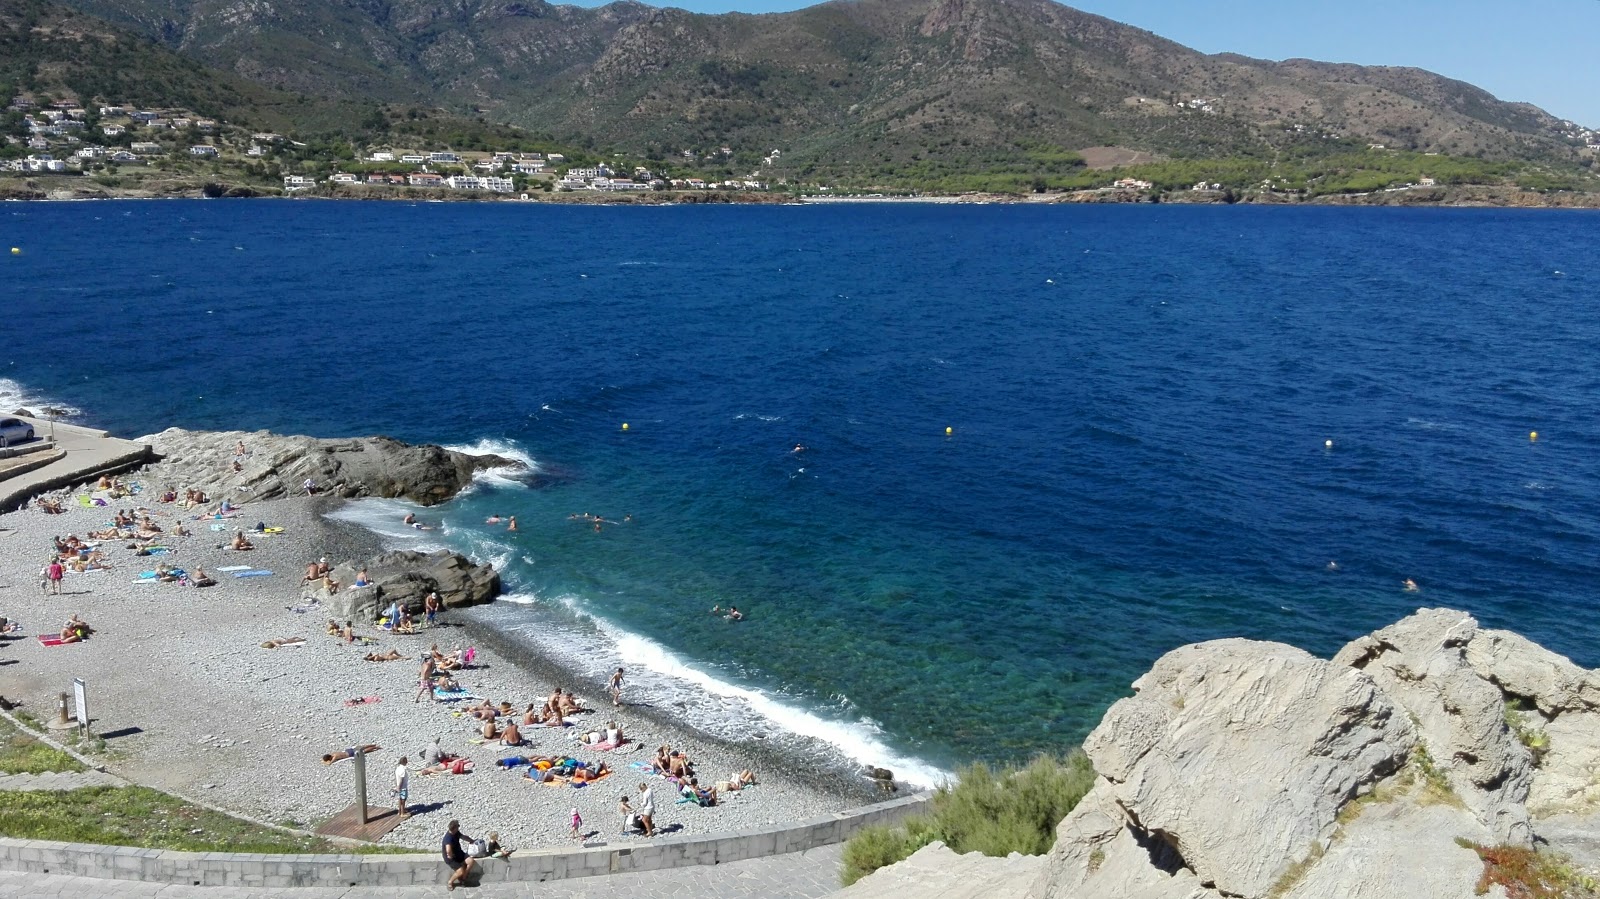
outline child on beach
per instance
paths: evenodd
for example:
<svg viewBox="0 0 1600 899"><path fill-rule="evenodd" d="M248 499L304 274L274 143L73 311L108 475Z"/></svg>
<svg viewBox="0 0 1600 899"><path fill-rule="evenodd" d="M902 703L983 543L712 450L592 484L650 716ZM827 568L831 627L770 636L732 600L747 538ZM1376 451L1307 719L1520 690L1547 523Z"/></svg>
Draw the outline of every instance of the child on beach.
<svg viewBox="0 0 1600 899"><path fill-rule="evenodd" d="M572 807L570 823L571 825L571 836L575 839L581 839L580 828L582 825L582 820L577 807Z"/></svg>

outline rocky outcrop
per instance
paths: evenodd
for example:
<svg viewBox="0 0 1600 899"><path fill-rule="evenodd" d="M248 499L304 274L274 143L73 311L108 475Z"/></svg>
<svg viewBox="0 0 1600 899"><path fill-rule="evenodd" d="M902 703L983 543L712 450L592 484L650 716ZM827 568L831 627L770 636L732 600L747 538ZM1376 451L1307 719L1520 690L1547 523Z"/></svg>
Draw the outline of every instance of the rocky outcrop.
<svg viewBox="0 0 1600 899"><path fill-rule="evenodd" d="M267 500L305 494L303 486L309 479L319 492L348 498L369 496L406 499L425 506L445 501L467 486L477 472L492 469L524 469L522 462L492 455L472 456L433 445L414 446L386 437L334 439L276 435L268 432L206 432L174 428L140 439L151 444L161 461L146 470L150 479L179 491L196 486L218 499ZM238 444L245 444L245 455L236 455Z"/></svg>
<svg viewBox="0 0 1600 899"><path fill-rule="evenodd" d="M1591 878L1600 868L1600 676L1511 632L1482 629L1469 614L1445 609L1424 609L1391 626L1353 641L1328 661L1280 644L1231 639L1187 646L1167 654L1133 685L1136 695L1116 702L1083 745L1098 775L1091 791L1057 828L1057 841L1023 894L1014 891L1025 862L1001 871L945 850L918 855L910 873L866 877L876 890L845 896L980 895L983 876L997 877L991 895L1051 899L1349 899L1506 897L1501 885L1477 889L1486 868L1475 847L1560 849Z"/></svg>
<svg viewBox="0 0 1600 899"><path fill-rule="evenodd" d="M303 588L307 598L317 598L329 617L360 622L372 621L393 602L420 616L427 593L437 591L446 608L474 605L492 601L501 591L500 576L491 565L474 563L458 553L440 550L432 553L409 551L386 552L363 562L348 562L336 566L330 574L340 588L331 595L317 583ZM366 570L371 587L354 587L358 573Z"/></svg>
<svg viewBox="0 0 1600 899"><path fill-rule="evenodd" d="M1043 861L1041 857L1024 856L1016 853L1004 858L986 857L978 853L956 854L942 842L937 841L919 850L903 862L872 873L836 895L840 899L1017 899L1024 899Z"/></svg>
<svg viewBox="0 0 1600 899"><path fill-rule="evenodd" d="M1334 662L1363 670L1411 715L1433 763L1445 771L1453 788L1497 841L1528 845L1532 837L1526 804L1532 779L1532 755L1506 724L1503 692L1467 663L1467 646L1478 633L1477 622L1465 613L1444 609L1424 609L1396 624L1351 642L1335 656Z"/></svg>
<svg viewBox="0 0 1600 899"><path fill-rule="evenodd" d="M1585 813L1600 807L1600 674L1581 668L1569 660L1509 631L1481 630L1467 646L1466 662L1485 680L1495 685L1515 708L1509 709L1506 716L1538 756L1527 801L1528 811L1537 818L1566 813Z"/></svg>
<svg viewBox="0 0 1600 899"><path fill-rule="evenodd" d="M1151 896L1188 896L1201 887L1236 896L1261 896L1333 832L1340 808L1403 765L1417 738L1410 723L1365 674L1284 645L1244 640L1223 640L1181 648L1163 657L1134 687L1138 695L1115 703L1084 746L1099 776L1091 802L1082 803L1062 826L1088 847L1060 857L1051 896L1126 895L1130 885Z"/></svg>

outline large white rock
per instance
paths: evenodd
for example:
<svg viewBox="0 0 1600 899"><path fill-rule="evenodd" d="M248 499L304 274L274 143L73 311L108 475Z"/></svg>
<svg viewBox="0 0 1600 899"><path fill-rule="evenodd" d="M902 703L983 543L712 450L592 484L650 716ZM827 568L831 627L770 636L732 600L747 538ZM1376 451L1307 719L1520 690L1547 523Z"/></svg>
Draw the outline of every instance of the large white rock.
<svg viewBox="0 0 1600 899"><path fill-rule="evenodd" d="M1361 672L1333 664L1286 645L1244 640L1223 640L1184 647L1167 654L1134 686L1139 695L1116 702L1084 745L1132 840L1142 847L1146 866L1166 852L1168 869L1189 868L1200 884L1234 896L1263 896L1286 870L1332 833L1339 808L1364 788L1402 766L1415 740L1410 724ZM1129 895L1098 872L1084 882L1083 899Z"/></svg>
<svg viewBox="0 0 1600 899"><path fill-rule="evenodd" d="M1283 899L1423 899L1474 899L1476 885L1485 868L1477 853L1454 842L1458 837L1479 845L1490 841L1487 830L1472 817L1451 806L1440 804L1421 806L1407 800L1398 803L1367 806L1355 820L1341 828L1324 855L1280 895ZM1504 888L1497 886L1483 895L1505 898Z"/></svg>
<svg viewBox="0 0 1600 899"><path fill-rule="evenodd" d="M979 853L957 854L940 841L924 847L902 862L878 870L831 896L838 899L1023 899L1046 859L1041 856L1025 856L1015 853L1005 858L990 858Z"/></svg>
<svg viewBox="0 0 1600 899"><path fill-rule="evenodd" d="M1532 781L1527 799L1528 811L1536 818L1565 813L1582 813L1600 805L1600 676L1513 632L1481 629L1466 646L1466 660L1480 677L1496 685L1503 693L1522 701L1525 710L1514 714L1528 731L1542 734L1546 741L1544 754L1532 772Z"/></svg>
<svg viewBox="0 0 1600 899"><path fill-rule="evenodd" d="M1423 609L1397 623L1347 644L1333 661L1368 673L1390 698L1417 722L1419 735L1431 758L1447 775L1453 790L1489 831L1496 843L1531 844L1532 834L1526 805L1532 780L1532 756L1506 724L1502 690L1479 675L1467 659L1467 647L1479 631L1475 619L1457 610Z"/></svg>

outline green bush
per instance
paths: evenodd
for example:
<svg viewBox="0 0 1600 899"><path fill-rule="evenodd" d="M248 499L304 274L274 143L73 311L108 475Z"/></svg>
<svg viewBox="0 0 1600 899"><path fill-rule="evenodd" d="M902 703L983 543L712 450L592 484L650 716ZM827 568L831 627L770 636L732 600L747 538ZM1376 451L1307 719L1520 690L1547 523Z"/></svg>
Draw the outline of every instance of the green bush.
<svg viewBox="0 0 1600 899"><path fill-rule="evenodd" d="M1095 775L1084 753L1076 750L1064 759L1040 756L1025 767L1009 766L998 772L980 762L960 771L958 784L941 788L933 798L928 815L910 817L897 826L868 828L852 839L845 848L842 881L847 886L878 868L903 860L937 839L958 853L977 852L1001 858L1013 852L1040 856L1054 845L1056 827L1091 788Z"/></svg>

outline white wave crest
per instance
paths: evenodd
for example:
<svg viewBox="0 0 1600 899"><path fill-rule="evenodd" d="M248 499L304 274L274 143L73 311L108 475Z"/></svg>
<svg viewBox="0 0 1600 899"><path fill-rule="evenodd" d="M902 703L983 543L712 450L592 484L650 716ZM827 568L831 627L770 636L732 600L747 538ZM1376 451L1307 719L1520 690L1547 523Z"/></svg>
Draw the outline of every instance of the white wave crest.
<svg viewBox="0 0 1600 899"><path fill-rule="evenodd" d="M473 456L493 455L519 462L526 467L526 472L534 472L541 471L538 461L514 442L489 438L481 438L474 443L446 445L445 449ZM521 485L515 476L525 472L513 468L486 469L475 474L475 480L487 481L503 485Z"/></svg>
<svg viewBox="0 0 1600 899"><path fill-rule="evenodd" d="M82 410L60 401L39 395L12 379L0 378L0 412L9 413L22 407L38 415L44 415L44 408L51 407L62 411L61 418L70 419L83 415Z"/></svg>
<svg viewBox="0 0 1600 899"><path fill-rule="evenodd" d="M783 730L832 745L849 758L860 763L891 768L898 779L919 786L932 788L955 780L953 774L895 751L883 742L881 728L869 719L854 721L831 720L776 699L762 690L737 685L696 667L652 639L627 631L585 610L579 597L564 595L556 599L574 613L592 621L622 664L651 671L653 681L667 679L685 684L698 693L733 701L747 707L754 715Z"/></svg>

